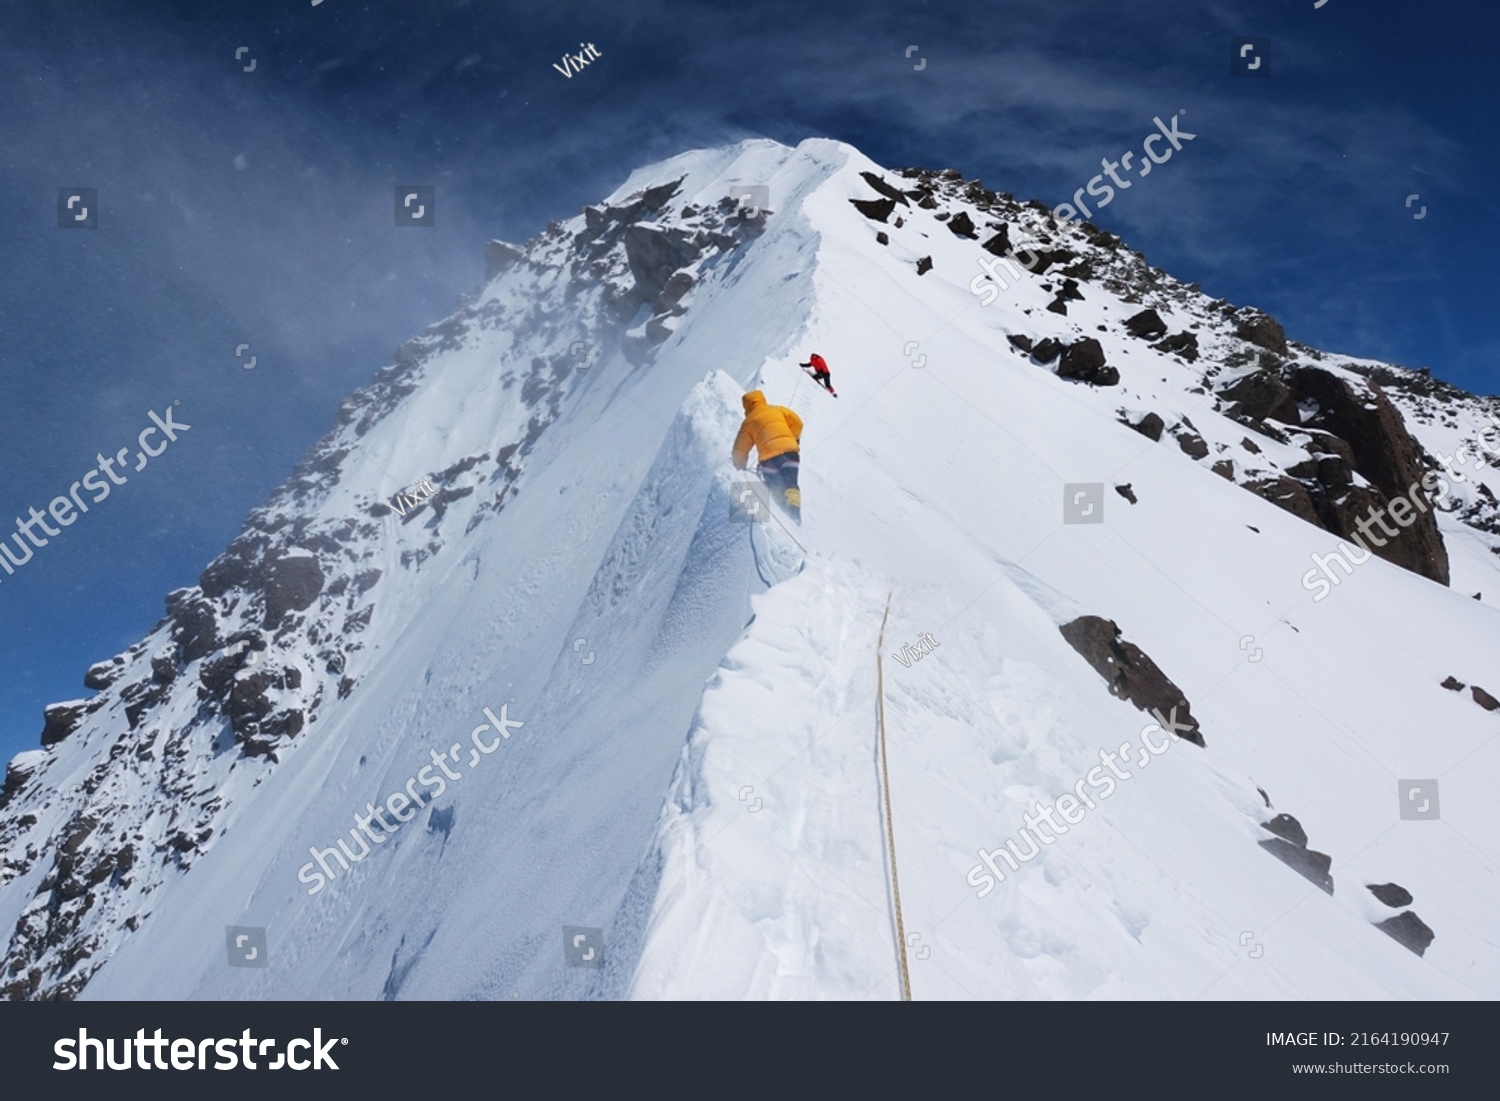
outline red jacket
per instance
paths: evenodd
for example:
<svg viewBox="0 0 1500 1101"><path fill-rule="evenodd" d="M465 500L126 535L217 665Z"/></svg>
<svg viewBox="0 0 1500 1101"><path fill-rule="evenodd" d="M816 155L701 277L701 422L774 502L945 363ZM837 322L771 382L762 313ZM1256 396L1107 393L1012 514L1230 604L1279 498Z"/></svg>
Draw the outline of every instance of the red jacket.
<svg viewBox="0 0 1500 1101"><path fill-rule="evenodd" d="M810 358L810 365L815 373L820 374L828 374L829 370L825 360L819 354L813 353Z"/></svg>

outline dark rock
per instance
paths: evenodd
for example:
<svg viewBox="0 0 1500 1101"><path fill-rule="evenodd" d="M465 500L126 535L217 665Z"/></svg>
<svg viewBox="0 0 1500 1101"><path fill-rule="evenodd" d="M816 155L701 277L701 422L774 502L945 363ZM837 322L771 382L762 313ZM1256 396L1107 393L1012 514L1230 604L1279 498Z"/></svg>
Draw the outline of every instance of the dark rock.
<svg viewBox="0 0 1500 1101"><path fill-rule="evenodd" d="M1362 385L1357 393L1348 381L1319 367L1296 365L1288 369L1290 384L1317 403L1318 411L1311 423L1348 443L1357 471L1385 497L1383 505L1397 497L1411 495L1421 504L1411 508L1412 522L1379 547L1370 548L1380 557L1444 585L1449 583L1449 559L1428 497L1419 484L1426 469L1422 460L1423 451L1409 433L1400 414L1376 384ZM1352 527L1337 534L1352 535Z"/></svg>
<svg viewBox="0 0 1500 1101"><path fill-rule="evenodd" d="M6 767L3 785L0 785L0 809L4 808L34 774L40 761L27 765L19 764L13 759Z"/></svg>
<svg viewBox="0 0 1500 1101"><path fill-rule="evenodd" d="M1188 362L1196 362L1200 355L1197 334L1185 331L1173 335L1151 346L1154 350L1177 355Z"/></svg>
<svg viewBox="0 0 1500 1101"><path fill-rule="evenodd" d="M161 685L169 684L177 675L177 664L170 656L157 656L152 659L151 664L153 681Z"/></svg>
<svg viewBox="0 0 1500 1101"><path fill-rule="evenodd" d="M870 219L883 223L887 222L896 205L895 201L891 199L882 199L878 200L849 200L861 214Z"/></svg>
<svg viewBox="0 0 1500 1101"><path fill-rule="evenodd" d="M694 260L698 253L685 232L679 229L670 229L648 224L633 224L626 227L623 236L626 258L633 276L644 295L649 299L660 293L674 273Z"/></svg>
<svg viewBox="0 0 1500 1101"><path fill-rule="evenodd" d="M1075 279L1069 278L1065 278L1062 282L1061 288L1058 293L1058 298L1074 301L1083 301L1084 297L1079 289L1078 283Z"/></svg>
<svg viewBox="0 0 1500 1101"><path fill-rule="evenodd" d="M975 226L967 212L961 211L948 222L948 228L957 236L965 238L972 238L976 236Z"/></svg>
<svg viewBox="0 0 1500 1101"><path fill-rule="evenodd" d="M996 256L1004 256L1011 250L1011 244L1009 240L1009 226L1003 223L997 233L982 245L984 250Z"/></svg>
<svg viewBox="0 0 1500 1101"><path fill-rule="evenodd" d="M302 610L312 605L322 591L324 576L316 559L309 555L292 557L279 555L268 560L265 587L266 606L264 624L268 628L275 628L289 612Z"/></svg>
<svg viewBox="0 0 1500 1101"><path fill-rule="evenodd" d="M1261 448L1252 440L1247 437L1242 439L1241 446L1247 451L1253 454L1262 454Z"/></svg>
<svg viewBox="0 0 1500 1101"><path fill-rule="evenodd" d="M1322 522L1306 488L1297 480L1284 476L1271 477L1241 484L1245 488L1304 520L1322 528Z"/></svg>
<svg viewBox="0 0 1500 1101"><path fill-rule="evenodd" d="M1457 680L1451 675L1441 682L1441 686L1452 691L1460 691L1465 687L1464 683Z"/></svg>
<svg viewBox="0 0 1500 1101"><path fill-rule="evenodd" d="M1014 334L1007 337L1008 342L1014 347L1019 349L1024 352L1031 353L1033 346L1031 338L1023 334Z"/></svg>
<svg viewBox="0 0 1500 1101"><path fill-rule="evenodd" d="M918 260L916 265L917 273L919 276L924 274L933 267L932 257L928 256Z"/></svg>
<svg viewBox="0 0 1500 1101"><path fill-rule="evenodd" d="M123 656L117 656L110 660L97 663L90 667L87 671L84 678L84 686L92 690L101 691L107 688L117 680L123 671L125 662Z"/></svg>
<svg viewBox="0 0 1500 1101"><path fill-rule="evenodd" d="M1115 385L1120 378L1116 370L1106 366L1102 347L1096 338L1086 337L1068 347L1063 353L1059 364L1058 375L1065 378L1074 378L1097 385Z"/></svg>
<svg viewBox="0 0 1500 1101"><path fill-rule="evenodd" d="M1124 326L1134 337L1150 340L1159 338L1167 334L1167 326L1155 309L1147 308L1128 319L1124 322Z"/></svg>
<svg viewBox="0 0 1500 1101"><path fill-rule="evenodd" d="M1232 482L1234 481L1234 462L1229 459L1222 459L1214 463L1211 468L1214 473L1219 475Z"/></svg>
<svg viewBox="0 0 1500 1101"><path fill-rule="evenodd" d="M1047 311L1063 316L1067 316L1067 306L1065 300L1059 295L1046 307Z"/></svg>
<svg viewBox="0 0 1500 1101"><path fill-rule="evenodd" d="M1256 310L1244 310L1236 324L1235 335L1245 341L1284 356L1287 352L1286 336L1280 324L1268 315Z"/></svg>
<svg viewBox="0 0 1500 1101"><path fill-rule="evenodd" d="M1274 371L1260 370L1244 376L1218 392L1219 396L1236 404L1238 413L1258 420L1269 418L1291 425L1300 425L1301 418L1292 389Z"/></svg>
<svg viewBox="0 0 1500 1101"><path fill-rule="evenodd" d="M1058 373L1062 376L1086 378L1105 365L1105 354L1097 338L1087 337L1068 346L1061 356Z"/></svg>
<svg viewBox="0 0 1500 1101"><path fill-rule="evenodd" d="M877 243L884 246L889 245L889 238L887 233L883 231L878 231L876 237Z"/></svg>
<svg viewBox="0 0 1500 1101"><path fill-rule="evenodd" d="M1132 643L1124 641L1115 622L1087 614L1061 626L1060 631L1068 642L1106 681L1112 695L1127 700L1143 711L1156 713L1179 726L1176 735L1203 747L1205 742L1183 694L1145 653ZM1184 733L1182 727L1191 727Z"/></svg>
<svg viewBox="0 0 1500 1101"><path fill-rule="evenodd" d="M1334 884L1330 872L1331 858L1325 854L1311 850L1278 838L1259 841L1259 845L1330 895L1334 894Z"/></svg>
<svg viewBox="0 0 1500 1101"><path fill-rule="evenodd" d="M1133 492L1131 485L1127 483L1123 485L1117 485L1114 487L1116 491L1133 505L1139 502Z"/></svg>
<svg viewBox="0 0 1500 1101"><path fill-rule="evenodd" d="M1036 344L1032 351L1033 357L1043 364L1049 364L1058 358L1064 350L1065 346L1058 341L1049 337Z"/></svg>
<svg viewBox="0 0 1500 1101"><path fill-rule="evenodd" d="M41 747L48 748L63 741L75 731L88 711L87 701L71 702L54 703L44 707L44 728L40 736Z"/></svg>
<svg viewBox="0 0 1500 1101"><path fill-rule="evenodd" d="M215 611L212 602L189 589L179 589L168 595L166 604L168 615L173 624L172 637L178 646L182 661L191 662L217 649L220 644Z"/></svg>
<svg viewBox="0 0 1500 1101"><path fill-rule="evenodd" d="M1165 427L1163 419L1157 414L1153 412L1148 412L1139 420L1133 423L1128 421L1123 422L1134 430L1154 441L1159 441Z"/></svg>
<svg viewBox="0 0 1500 1101"><path fill-rule="evenodd" d="M1404 888L1394 883L1366 884L1367 888L1382 903L1393 908L1399 908L1411 905L1414 900L1412 895Z"/></svg>
<svg viewBox="0 0 1500 1101"><path fill-rule="evenodd" d="M1208 456L1210 449L1206 441L1196 433L1184 431L1178 431L1173 433L1182 451L1194 460L1198 460Z"/></svg>
<svg viewBox="0 0 1500 1101"><path fill-rule="evenodd" d="M1494 711L1500 708L1500 701L1478 685L1474 685L1470 688L1472 699L1487 711Z"/></svg>
<svg viewBox="0 0 1500 1101"><path fill-rule="evenodd" d="M1305 848L1308 840L1305 830L1294 816L1282 813L1278 815L1270 821L1261 823L1262 827L1276 836L1288 841L1297 846Z"/></svg>
<svg viewBox="0 0 1500 1101"><path fill-rule="evenodd" d="M881 177L867 171L863 171L859 174L872 188L894 203L898 202L904 205L909 205L906 193L890 184Z"/></svg>
<svg viewBox="0 0 1500 1101"><path fill-rule="evenodd" d="M1435 938L1435 932L1410 909L1375 925L1418 956L1423 956L1426 949Z"/></svg>
<svg viewBox="0 0 1500 1101"><path fill-rule="evenodd" d="M693 277L684 271L677 271L668 280L658 298L658 306L670 309L676 306L687 293L695 285Z"/></svg>

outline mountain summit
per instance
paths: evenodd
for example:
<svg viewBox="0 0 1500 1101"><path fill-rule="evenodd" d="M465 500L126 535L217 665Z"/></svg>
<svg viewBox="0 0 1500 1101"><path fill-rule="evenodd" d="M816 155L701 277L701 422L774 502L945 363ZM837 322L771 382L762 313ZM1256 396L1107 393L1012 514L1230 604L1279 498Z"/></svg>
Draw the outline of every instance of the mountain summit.
<svg viewBox="0 0 1500 1101"><path fill-rule="evenodd" d="M48 706L40 746L11 760L0 793L0 988L8 998L890 998L900 996L903 954L915 998L1496 998L1497 806L1480 785L1498 751L1500 527L1487 429L1496 406L1415 371L1304 347L1263 312L1213 299L1150 265L1116 236L943 171L885 169L837 141L698 150L637 171L611 196L523 245L489 242L487 280L455 314L418 335L341 407L335 426L142 641L86 671L91 697ZM748 388L802 417L803 526L745 510L730 451ZM814 350L833 368L837 402L797 366Z"/></svg>

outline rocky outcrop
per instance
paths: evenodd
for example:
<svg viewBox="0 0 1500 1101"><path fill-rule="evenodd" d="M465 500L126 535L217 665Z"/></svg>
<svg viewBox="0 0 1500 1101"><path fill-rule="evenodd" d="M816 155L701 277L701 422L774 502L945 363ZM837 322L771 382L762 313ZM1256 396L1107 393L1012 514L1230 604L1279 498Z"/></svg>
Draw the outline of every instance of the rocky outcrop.
<svg viewBox="0 0 1500 1101"><path fill-rule="evenodd" d="M1257 310L1248 308L1241 311L1235 326L1235 335L1241 339L1279 355L1287 355L1287 340L1282 326L1269 315Z"/></svg>
<svg viewBox="0 0 1500 1101"><path fill-rule="evenodd" d="M1384 501L1374 502L1383 512L1392 500L1409 495L1421 505L1404 510L1413 513L1407 526L1395 525L1398 535L1387 539L1384 546L1369 547L1379 556L1447 586L1449 579L1449 563L1430 500L1419 484L1426 469L1420 448L1411 437L1400 414L1376 384L1356 386L1344 378L1316 366L1292 366L1287 379L1295 389L1317 403L1317 411L1307 422L1347 442L1352 454L1355 469L1383 495Z"/></svg>
<svg viewBox="0 0 1500 1101"><path fill-rule="evenodd" d="M50 704L44 708L44 726L40 738L40 744L45 748L49 748L63 741L74 732L89 709L88 701L79 700Z"/></svg>
<svg viewBox="0 0 1500 1101"><path fill-rule="evenodd" d="M1173 733L1202 747L1205 742L1183 693L1140 648L1122 638L1119 627L1112 621L1087 614L1059 627L1063 637L1105 680L1112 695L1129 701L1139 709L1178 724Z"/></svg>

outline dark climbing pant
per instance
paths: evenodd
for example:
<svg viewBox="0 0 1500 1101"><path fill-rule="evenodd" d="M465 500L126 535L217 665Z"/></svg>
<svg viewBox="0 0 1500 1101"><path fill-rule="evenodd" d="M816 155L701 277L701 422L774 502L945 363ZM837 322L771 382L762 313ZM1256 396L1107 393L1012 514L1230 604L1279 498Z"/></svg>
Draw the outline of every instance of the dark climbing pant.
<svg viewBox="0 0 1500 1101"><path fill-rule="evenodd" d="M786 489L798 489L798 478L800 459L798 452L792 451L777 455L758 465L758 472L765 483L784 498Z"/></svg>

